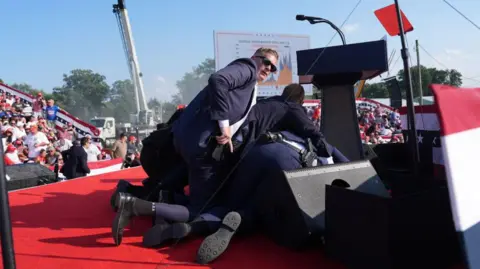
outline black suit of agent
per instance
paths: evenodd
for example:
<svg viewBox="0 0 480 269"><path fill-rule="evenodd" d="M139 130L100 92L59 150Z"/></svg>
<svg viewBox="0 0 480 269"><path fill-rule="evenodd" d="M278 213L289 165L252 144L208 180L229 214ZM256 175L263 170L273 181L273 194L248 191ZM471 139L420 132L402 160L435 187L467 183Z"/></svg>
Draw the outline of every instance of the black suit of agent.
<svg viewBox="0 0 480 269"><path fill-rule="evenodd" d="M162 203L151 203L120 192L115 202L118 208L117 215L112 226L113 239L117 245L121 243L123 231L132 215L152 215L176 222L185 222L194 220L207 209L208 203L221 181L216 175L219 164L212 157L212 153L218 142L224 144L230 140L235 126L244 121L251 107L255 102L254 94L257 82L265 80L271 72L275 72L278 55L276 51L266 48L259 48L251 58L242 58L234 61L224 68L211 75L208 81L208 85L193 99L173 125L172 130L175 148L182 157L188 166L188 177L190 189L189 203L187 206Z"/></svg>
<svg viewBox="0 0 480 269"><path fill-rule="evenodd" d="M70 148L67 153L67 158L62 168L62 172L67 179L71 179L86 176L90 171L87 162L88 157L85 149L88 145L88 139L85 137L81 139L81 145L77 146L77 145Z"/></svg>

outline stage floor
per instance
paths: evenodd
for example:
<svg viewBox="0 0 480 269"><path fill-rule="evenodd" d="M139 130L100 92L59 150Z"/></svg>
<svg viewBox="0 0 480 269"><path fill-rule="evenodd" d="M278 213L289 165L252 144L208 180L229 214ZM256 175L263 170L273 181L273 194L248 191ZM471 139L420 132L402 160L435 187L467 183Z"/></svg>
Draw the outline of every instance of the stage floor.
<svg viewBox="0 0 480 269"><path fill-rule="evenodd" d="M139 184L145 175L141 168L133 168L112 173L11 192L10 201L17 265L18 269L31 268L66 268L70 269L83 268L111 268L120 269L149 268L156 269L165 268L180 269L178 268L253 269L257 268L268 269L297 268L308 269L338 269L345 268L327 259L320 249L297 253L278 246L262 236L254 236L246 238L235 238L227 252L220 258L209 266L200 266L194 262L197 249L201 242L201 238L182 241L177 246L158 249L143 248L141 244L142 234L151 225L151 219L136 219L126 231L122 245L118 247L114 246L111 234L111 226L114 215L109 204L110 195L119 179L126 179Z"/></svg>

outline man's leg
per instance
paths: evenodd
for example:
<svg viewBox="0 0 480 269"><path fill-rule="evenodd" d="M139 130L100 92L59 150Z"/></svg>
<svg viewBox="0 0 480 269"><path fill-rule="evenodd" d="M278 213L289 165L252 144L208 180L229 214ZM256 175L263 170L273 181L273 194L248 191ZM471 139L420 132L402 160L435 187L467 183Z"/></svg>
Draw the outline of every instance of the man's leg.
<svg viewBox="0 0 480 269"><path fill-rule="evenodd" d="M191 234L202 235L210 234L219 228L221 219L213 214L209 213L209 209L214 203L215 198L214 196L220 186L220 181L217 180L216 173L218 164L211 158L200 158L190 163L189 168L189 180L190 196L188 197L189 203L184 209L180 209L178 204L175 209L179 212L186 209L186 215L181 214L186 218L170 225L155 225L144 234L143 242L144 246L150 247L159 245L167 241L174 240L178 240L187 237ZM164 213L157 211L157 216L162 216L166 219L170 219Z"/></svg>
<svg viewBox="0 0 480 269"><path fill-rule="evenodd" d="M216 211L216 215L220 217L225 216L219 229L213 234L209 236L204 240L199 249L197 255L197 261L201 264L209 263L219 257L228 247L230 241L240 227L246 232L254 230L254 213L253 196L261 182L269 177L276 176L280 170L291 170L301 168L300 155L285 145L274 143L268 144L255 146L247 155L241 164L239 165L237 173L230 183L225 196L225 207L221 208L215 208L211 211ZM226 214L229 210L233 210L227 214Z"/></svg>
<svg viewBox="0 0 480 269"><path fill-rule="evenodd" d="M217 164L210 157L192 159L188 162L189 172L189 184L190 188L189 205L187 206L167 204L165 203L154 203L143 200L124 194L119 194L116 203L118 210L112 226L112 231L114 240L117 245L121 244L124 229L128 224L130 220L133 216L145 215L150 216L156 215L170 221L183 223L197 219L202 212L208 209L207 205L212 203L211 198L219 186L217 179L214 174L215 169ZM187 236L181 231L170 236L181 237ZM161 238L160 241L166 240ZM151 235L147 231L147 235ZM149 241L150 239L143 239ZM154 241L158 239L152 239Z"/></svg>
<svg viewBox="0 0 480 269"><path fill-rule="evenodd" d="M116 245L120 245L123 237L124 228L128 225L131 219L135 216L158 216L174 222L184 222L188 220L189 216L188 208L184 206L164 203L159 203L151 202L137 198L125 193L119 193L115 202L118 207L117 213L112 224L112 235Z"/></svg>

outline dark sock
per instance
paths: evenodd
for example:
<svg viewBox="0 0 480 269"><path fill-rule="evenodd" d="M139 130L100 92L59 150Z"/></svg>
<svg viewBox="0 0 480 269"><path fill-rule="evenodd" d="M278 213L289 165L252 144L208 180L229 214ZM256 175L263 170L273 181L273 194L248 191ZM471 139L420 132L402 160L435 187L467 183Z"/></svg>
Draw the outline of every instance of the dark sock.
<svg viewBox="0 0 480 269"><path fill-rule="evenodd" d="M180 222L187 222L189 218L190 214L189 210L184 206L180 205L173 204L159 203L155 203L155 207L156 215L164 218L171 221Z"/></svg>
<svg viewBox="0 0 480 269"><path fill-rule="evenodd" d="M155 204L151 202L139 199L140 198L135 198L135 200L133 206L133 213L137 216L153 216L155 213Z"/></svg>

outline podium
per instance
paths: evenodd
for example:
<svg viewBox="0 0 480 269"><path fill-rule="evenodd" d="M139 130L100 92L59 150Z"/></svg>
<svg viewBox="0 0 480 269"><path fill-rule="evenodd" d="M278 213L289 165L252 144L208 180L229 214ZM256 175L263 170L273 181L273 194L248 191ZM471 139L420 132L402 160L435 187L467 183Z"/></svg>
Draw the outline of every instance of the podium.
<svg viewBox="0 0 480 269"><path fill-rule="evenodd" d="M358 123L354 91L354 84L360 80L371 79L388 70L388 64L387 45L385 40L377 41L297 51L297 61L299 80L300 84L313 84L322 91L321 103L322 107L321 120L321 130L328 142L335 146L351 161L364 160L364 153Z"/></svg>

